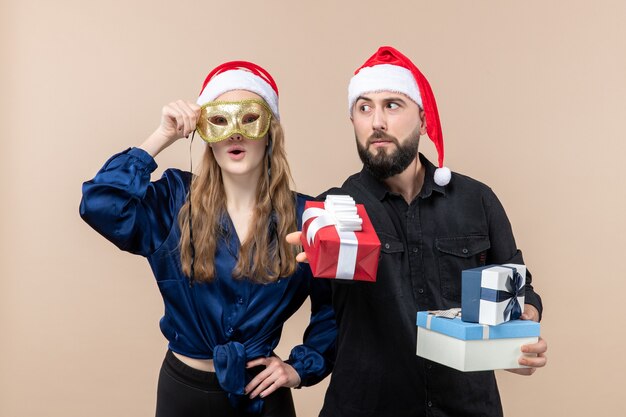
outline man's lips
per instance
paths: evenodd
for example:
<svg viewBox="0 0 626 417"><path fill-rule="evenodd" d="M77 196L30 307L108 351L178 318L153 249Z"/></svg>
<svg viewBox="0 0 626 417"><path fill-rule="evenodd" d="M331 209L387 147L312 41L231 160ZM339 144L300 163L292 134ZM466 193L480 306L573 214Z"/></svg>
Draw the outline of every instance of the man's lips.
<svg viewBox="0 0 626 417"><path fill-rule="evenodd" d="M371 146L375 148L382 147L386 146L390 144L394 144L395 142L391 140L381 139L374 139L369 141L369 146Z"/></svg>
<svg viewBox="0 0 626 417"><path fill-rule="evenodd" d="M375 131L368 139L367 144L369 148L369 146L378 147L383 147L389 144L397 144L397 139L394 137L383 132Z"/></svg>

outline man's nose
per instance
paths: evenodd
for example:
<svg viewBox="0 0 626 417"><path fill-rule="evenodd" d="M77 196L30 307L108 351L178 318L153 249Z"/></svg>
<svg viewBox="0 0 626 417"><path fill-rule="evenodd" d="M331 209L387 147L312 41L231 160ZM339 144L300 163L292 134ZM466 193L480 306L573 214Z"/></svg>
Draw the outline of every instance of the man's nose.
<svg viewBox="0 0 626 417"><path fill-rule="evenodd" d="M377 108L374 111L373 117L372 124L373 129L376 130L386 131L386 116L384 110L385 109Z"/></svg>

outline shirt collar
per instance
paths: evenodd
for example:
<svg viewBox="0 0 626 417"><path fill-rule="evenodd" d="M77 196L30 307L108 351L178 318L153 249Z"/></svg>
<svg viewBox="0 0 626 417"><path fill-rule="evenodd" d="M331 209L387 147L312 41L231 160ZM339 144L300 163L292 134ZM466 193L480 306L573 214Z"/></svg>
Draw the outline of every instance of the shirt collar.
<svg viewBox="0 0 626 417"><path fill-rule="evenodd" d="M445 195L445 187L437 185L434 181L434 173L436 168L423 154L419 153L420 162L425 168L425 176L423 185L418 197L425 198L430 197L433 191L439 192L440 194ZM383 200L387 194L391 192L383 182L376 179L364 166L359 176L359 177L364 186L379 200Z"/></svg>
<svg viewBox="0 0 626 417"><path fill-rule="evenodd" d="M434 190L435 191L445 196L446 192L445 186L441 186L435 183L434 178L436 166L429 161L424 155L419 153L420 161L426 168L425 174L424 183L420 192L419 196L423 198L431 197L430 196Z"/></svg>

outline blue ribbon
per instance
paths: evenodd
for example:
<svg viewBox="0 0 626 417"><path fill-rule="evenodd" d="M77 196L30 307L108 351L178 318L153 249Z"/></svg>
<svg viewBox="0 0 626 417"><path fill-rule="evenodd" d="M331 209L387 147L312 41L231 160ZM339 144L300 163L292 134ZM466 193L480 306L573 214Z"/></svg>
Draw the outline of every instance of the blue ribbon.
<svg viewBox="0 0 626 417"><path fill-rule="evenodd" d="M508 276L505 284L506 290L496 290L488 288L481 288L481 299L496 303L509 300L503 314L503 319L506 320L508 316L512 320L518 319L521 317L522 311L518 298L525 295L525 287L523 278L515 269L512 274Z"/></svg>
<svg viewBox="0 0 626 417"><path fill-rule="evenodd" d="M220 385L228 394L228 399L235 409L244 409L249 413L261 414L263 406L263 400L258 396L251 400L244 394L245 385L251 380L245 372L247 358L244 345L238 342L231 341L225 344L215 346L213 356L215 370L216 376Z"/></svg>

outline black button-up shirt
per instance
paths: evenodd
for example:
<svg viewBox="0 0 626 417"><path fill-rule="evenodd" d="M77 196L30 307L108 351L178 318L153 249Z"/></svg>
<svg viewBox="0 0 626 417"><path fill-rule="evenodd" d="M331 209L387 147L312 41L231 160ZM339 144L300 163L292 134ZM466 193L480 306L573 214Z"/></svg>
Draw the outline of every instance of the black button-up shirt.
<svg viewBox="0 0 626 417"><path fill-rule="evenodd" d="M399 195L390 191L365 170L350 177L340 189L333 189L324 194L349 194L365 206L381 241L381 254L376 283L333 280L333 304L339 329L336 361L321 416L328 417L394 416L502 416L502 409L494 372L461 372L416 356L416 313L423 310L444 309L461 306L461 271L486 264L523 263L521 252L517 249L509 222L503 208L494 193L485 185L468 177L454 173L450 183L443 188L432 181L435 168L421 153L420 158L426 169L424 183L418 196L409 204ZM528 272L525 301L542 310L541 299L533 290Z"/></svg>

